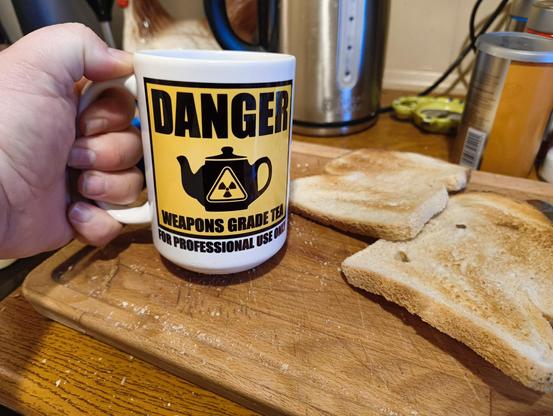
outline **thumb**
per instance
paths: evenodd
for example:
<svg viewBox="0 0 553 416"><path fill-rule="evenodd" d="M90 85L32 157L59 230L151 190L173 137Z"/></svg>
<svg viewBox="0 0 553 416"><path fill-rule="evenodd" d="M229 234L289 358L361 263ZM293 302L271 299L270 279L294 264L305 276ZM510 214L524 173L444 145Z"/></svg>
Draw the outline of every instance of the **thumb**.
<svg viewBox="0 0 553 416"><path fill-rule="evenodd" d="M92 81L101 81L126 75L132 73L132 54L120 50L109 48L90 28L78 23L70 23L50 26L37 30L24 37L5 51L18 62L39 70L64 83L75 83L84 76Z"/></svg>

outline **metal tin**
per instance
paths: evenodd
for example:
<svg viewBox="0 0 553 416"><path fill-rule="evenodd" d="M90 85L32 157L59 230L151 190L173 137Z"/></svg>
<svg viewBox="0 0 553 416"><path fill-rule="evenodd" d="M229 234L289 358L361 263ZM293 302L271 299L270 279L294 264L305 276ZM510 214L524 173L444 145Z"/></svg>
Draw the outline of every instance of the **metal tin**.
<svg viewBox="0 0 553 416"><path fill-rule="evenodd" d="M553 42L542 37L525 33L507 32L496 32L483 35L477 40L478 54L470 85L463 116L454 145L452 155L453 161L472 168L516 176L527 176L533 166L553 104Z"/></svg>
<svg viewBox="0 0 553 416"><path fill-rule="evenodd" d="M526 28L529 33L538 34L544 36L553 36L553 0L542 0L534 3L531 9Z"/></svg>
<svg viewBox="0 0 553 416"><path fill-rule="evenodd" d="M535 0L513 0L510 11L510 15L524 18L528 18L531 8Z"/></svg>
<svg viewBox="0 0 553 416"><path fill-rule="evenodd" d="M523 32L526 26L531 7L535 0L513 0L510 11L510 20L507 26L507 30L510 31Z"/></svg>

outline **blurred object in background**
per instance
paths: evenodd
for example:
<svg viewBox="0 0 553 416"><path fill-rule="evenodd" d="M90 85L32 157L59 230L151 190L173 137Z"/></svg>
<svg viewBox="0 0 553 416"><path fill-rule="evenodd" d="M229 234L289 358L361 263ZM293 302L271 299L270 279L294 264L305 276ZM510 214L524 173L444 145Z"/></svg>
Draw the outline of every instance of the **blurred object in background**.
<svg viewBox="0 0 553 416"><path fill-rule="evenodd" d="M422 130L433 133L450 134L454 133L460 123L464 105L463 101L455 98L440 96L404 96L393 100L392 107L396 118L402 120L410 120Z"/></svg>
<svg viewBox="0 0 553 416"><path fill-rule="evenodd" d="M532 6L526 28L526 32L549 38L553 43L553 1L549 0L536 1ZM549 182L553 182L553 151L549 151L553 143L553 111L550 115L549 121L545 131L543 141L536 161L536 165L541 168L539 171L542 178Z"/></svg>
<svg viewBox="0 0 553 416"><path fill-rule="evenodd" d="M123 49L132 52L143 49L169 49L173 48L196 49L221 49L203 16L200 18L191 13L192 18L174 18L165 6L158 0L118 0L118 5L124 9ZM255 42L257 38L256 30L257 26L256 22L257 8L255 0L227 0L230 21L233 28L240 37L248 42ZM194 3L202 5L200 1Z"/></svg>
<svg viewBox="0 0 553 416"><path fill-rule="evenodd" d="M510 19L505 30L510 31L523 32L526 26L530 12L531 7L536 0L513 0L511 4L510 11Z"/></svg>
<svg viewBox="0 0 553 416"><path fill-rule="evenodd" d="M226 7L231 27L238 37L244 41L253 44L259 42L258 31L258 0L225 0ZM273 0L262 0L266 3L269 3Z"/></svg>
<svg viewBox="0 0 553 416"><path fill-rule="evenodd" d="M538 169L539 176L543 179L549 182L553 183L553 110L550 115L548 125L545 132L541 146L540 150L536 159L536 166Z"/></svg>
<svg viewBox="0 0 553 416"><path fill-rule="evenodd" d="M475 54L468 53L472 49L471 28L464 38L458 53L456 69L455 78L445 90L444 94L450 94L465 95L468 88L471 74L474 67L475 59ZM471 17L474 12L474 19L469 19L469 24L473 29L474 35L482 33L499 31L509 24L512 17L509 13L509 7L502 7L500 2L494 11L477 20L477 12L480 4L474 2ZM500 11L494 18L498 10ZM428 91L427 87L424 92Z"/></svg>
<svg viewBox="0 0 553 416"><path fill-rule="evenodd" d="M99 22L103 37L107 44L111 47L116 47L111 27L113 0L87 0L87 2L94 11Z"/></svg>
<svg viewBox="0 0 553 416"><path fill-rule="evenodd" d="M525 31L534 34L553 39L553 0L542 0L534 3L531 8Z"/></svg>
<svg viewBox="0 0 553 416"><path fill-rule="evenodd" d="M220 49L205 22L195 19L176 20L172 18L158 0L128 0L128 6L124 8L123 49L130 52L145 49L171 49L175 48L194 49Z"/></svg>
<svg viewBox="0 0 553 416"><path fill-rule="evenodd" d="M0 0L5 11L14 10L15 23L11 16L1 15L2 21L6 27L6 21L13 25L17 25L20 30L20 35L24 35L42 27L55 24L70 22L79 22L88 26L112 46L120 44L119 40L121 31L117 29L120 25L120 14L114 17L114 25L115 29L113 35L109 23L113 0L90 0L90 4L94 6L94 10L85 0ZM17 40L18 36L14 39L9 39L13 42Z"/></svg>
<svg viewBox="0 0 553 416"><path fill-rule="evenodd" d="M9 44L9 40L5 31L1 23L0 24L0 51L6 48Z"/></svg>
<svg viewBox="0 0 553 416"><path fill-rule="evenodd" d="M3 27L8 40L10 44L15 42L23 36L20 26L18 22L16 13L10 0L0 0L0 23Z"/></svg>
<svg viewBox="0 0 553 416"><path fill-rule="evenodd" d="M418 93L428 87L439 77L467 43L465 26L476 0L449 0L445 1L431 0L395 0L391 2L389 30L387 43L386 64L383 83L385 88ZM227 0L227 11L234 31L247 42L257 43L257 0ZM158 0L172 20L176 21L192 19L204 20L203 0ZM470 65L473 60L474 54L468 54L462 65L457 69L438 86L434 93L459 96L466 94L470 73ZM68 9L75 9L76 13L68 16L69 21L76 21L87 25L101 35L102 31L86 0L62 0ZM17 18L12 5L12 0L0 0L0 19L11 43L15 42L22 35ZM112 27L115 43L122 47L123 9L116 5L112 10ZM501 0L483 0L475 23L478 30L497 7ZM503 30L510 7L506 7L487 31ZM36 4L40 8L50 8L50 0L17 0L21 3ZM123 6L133 0L119 0ZM311 30L306 23L305 32ZM58 19L50 23L58 23L62 21ZM307 0L298 0L298 4Z"/></svg>
<svg viewBox="0 0 553 416"><path fill-rule="evenodd" d="M538 172L540 178L545 181L553 183L553 147L551 147L546 154Z"/></svg>
<svg viewBox="0 0 553 416"><path fill-rule="evenodd" d="M472 168L508 175L526 177L533 167L553 105L553 41L534 35L515 32L496 32L483 35L477 41L478 53L461 124L459 128L452 153L453 161Z"/></svg>
<svg viewBox="0 0 553 416"><path fill-rule="evenodd" d="M204 0L206 16L219 43L224 49L266 51L292 54L297 58L294 117L294 132L307 135L330 136L360 131L375 123L378 113L384 62L384 55L388 26L390 2L386 0L262 0L257 3L258 17L258 41L254 43L244 42L235 32L229 23L230 11L226 10L225 0Z"/></svg>

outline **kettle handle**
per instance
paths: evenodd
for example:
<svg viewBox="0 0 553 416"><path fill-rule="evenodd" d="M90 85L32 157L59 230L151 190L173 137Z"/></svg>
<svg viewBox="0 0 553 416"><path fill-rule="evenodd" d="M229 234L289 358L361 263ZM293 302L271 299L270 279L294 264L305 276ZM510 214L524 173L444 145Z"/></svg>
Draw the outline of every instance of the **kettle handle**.
<svg viewBox="0 0 553 416"><path fill-rule="evenodd" d="M255 175L256 179L257 179L259 167L263 164L267 164L269 171L267 180L263 187L257 191L257 195L256 198L260 196L268 187L271 181L272 177L272 164L269 158L267 157L262 157L256 161L254 165L255 169Z"/></svg>
<svg viewBox="0 0 553 416"><path fill-rule="evenodd" d="M276 28L274 24L269 24L269 20L275 21L275 17L276 3L272 0L264 0L258 1L258 29L260 44L251 44L240 39L232 29L227 13L225 0L204 0L204 10L211 29L217 41L223 49L242 51L266 51L273 48L268 44L274 40L274 36L269 36L268 28L272 27L274 32Z"/></svg>

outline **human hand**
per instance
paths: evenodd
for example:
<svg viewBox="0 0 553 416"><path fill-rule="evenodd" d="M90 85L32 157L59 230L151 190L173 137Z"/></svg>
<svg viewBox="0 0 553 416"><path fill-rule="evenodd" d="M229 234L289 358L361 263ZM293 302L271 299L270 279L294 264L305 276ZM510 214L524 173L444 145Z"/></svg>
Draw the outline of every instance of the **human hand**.
<svg viewBox="0 0 553 416"><path fill-rule="evenodd" d="M141 157L141 145L138 131L129 125L134 113L134 101L130 94L121 90L109 90L81 114L76 127L76 118L79 95L77 84L83 76L94 81L101 81L126 75L132 73L132 58L130 54L109 48L91 30L80 24L66 24L52 26L35 31L0 53L0 258L23 257L60 247L76 236L85 242L95 245L104 245L119 233L122 226L103 210L86 202L71 203L68 181L68 166L81 170L78 180L78 192L86 198L117 204L128 204L136 199L142 189L143 177L134 166Z"/></svg>

